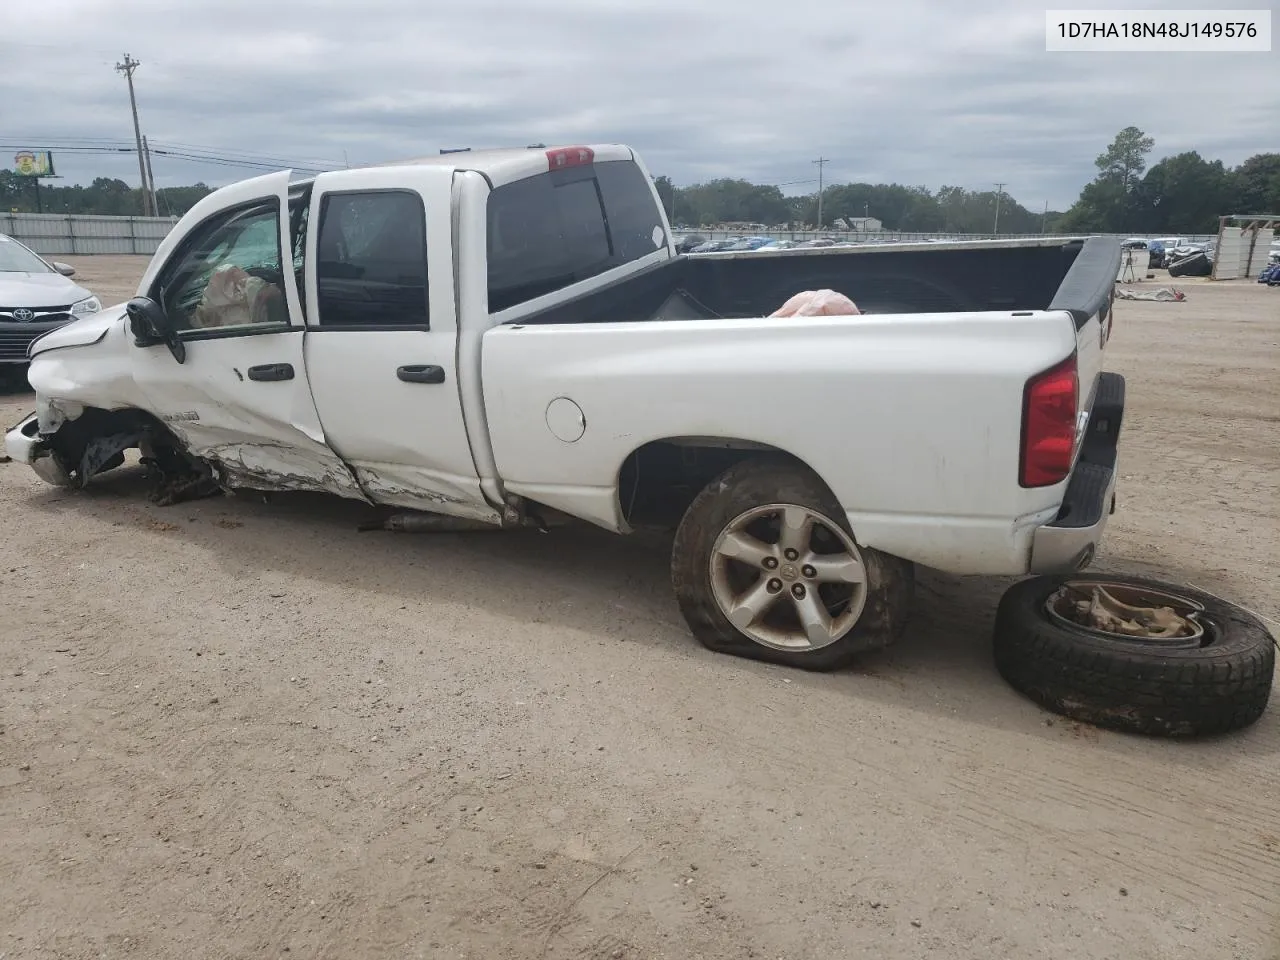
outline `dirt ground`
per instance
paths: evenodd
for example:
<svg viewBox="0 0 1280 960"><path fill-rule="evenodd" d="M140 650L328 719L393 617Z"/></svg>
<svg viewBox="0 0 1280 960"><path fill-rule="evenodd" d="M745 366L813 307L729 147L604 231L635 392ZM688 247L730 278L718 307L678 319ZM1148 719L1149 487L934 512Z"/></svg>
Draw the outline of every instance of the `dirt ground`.
<svg viewBox="0 0 1280 960"><path fill-rule="evenodd" d="M356 532L362 507L321 497L224 498L165 508L149 504L136 470L123 468L76 495L43 486L24 465L0 465L0 958L7 958L726 958L1026 958L1275 960L1280 954L1280 708L1246 731L1211 742L1175 743L1105 733L1049 716L1004 686L991 664L989 632L1003 581L923 574L914 626L900 646L839 675L810 675L709 654L688 636L669 592L664 545L587 532L413 536ZM1280 289L1183 280L1187 303L1119 303L1109 366L1129 377L1119 504L1098 566L1197 584L1280 620ZM80 278L110 301L128 296L144 264L135 258L79 258ZM13 424L33 406L30 393L0 396L0 424Z"/></svg>

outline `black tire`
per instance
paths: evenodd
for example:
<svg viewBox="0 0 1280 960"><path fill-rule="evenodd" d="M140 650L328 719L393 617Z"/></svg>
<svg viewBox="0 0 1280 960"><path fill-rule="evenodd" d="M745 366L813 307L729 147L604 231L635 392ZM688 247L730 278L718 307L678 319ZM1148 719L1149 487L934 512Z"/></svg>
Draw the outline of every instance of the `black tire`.
<svg viewBox="0 0 1280 960"><path fill-rule="evenodd" d="M1153 580L1097 574L1029 578L1012 586L999 602L994 632L994 653L997 670L1012 687L1054 713L1109 729L1169 737L1186 737L1226 733L1253 724L1266 709L1275 670L1275 641L1261 621L1241 608L1195 589ZM1066 581L1075 579L1153 588L1196 601L1205 608L1199 619L1206 627L1205 642L1201 646L1176 647L1112 635L1100 635L1050 618L1045 603Z"/></svg>
<svg viewBox="0 0 1280 960"><path fill-rule="evenodd" d="M886 646L903 636L913 596L913 567L909 562L857 544L866 572L867 594L862 614L849 632L827 646L804 652L782 650L759 643L730 623L713 596L710 568L711 553L717 537L730 522L752 508L777 503L795 504L818 512L853 538L844 512L829 489L810 471L791 461L783 459L753 459L734 465L707 485L688 508L677 530L672 551L671 569L673 586L680 610L696 639L713 651L815 671L832 670L846 665L860 654Z"/></svg>

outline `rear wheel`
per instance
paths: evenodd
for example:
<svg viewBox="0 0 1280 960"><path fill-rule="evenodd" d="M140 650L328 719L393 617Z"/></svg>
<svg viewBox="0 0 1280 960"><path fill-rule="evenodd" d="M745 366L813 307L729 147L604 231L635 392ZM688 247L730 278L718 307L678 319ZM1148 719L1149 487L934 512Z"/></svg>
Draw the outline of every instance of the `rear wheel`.
<svg viewBox="0 0 1280 960"><path fill-rule="evenodd" d="M747 461L730 468L704 488L687 511L677 531L672 558L673 585L683 615L699 642L715 651L814 670L827 670L842 666L860 653L887 645L902 634L912 594L912 565L858 544L833 496L811 472L785 461Z"/></svg>

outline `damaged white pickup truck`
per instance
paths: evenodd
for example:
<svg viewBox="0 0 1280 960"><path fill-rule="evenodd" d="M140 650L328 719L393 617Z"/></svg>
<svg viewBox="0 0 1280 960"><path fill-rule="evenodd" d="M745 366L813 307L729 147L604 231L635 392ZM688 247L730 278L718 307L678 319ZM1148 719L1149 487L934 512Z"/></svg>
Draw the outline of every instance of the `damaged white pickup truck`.
<svg viewBox="0 0 1280 960"><path fill-rule="evenodd" d="M131 302L45 334L30 349L37 412L6 434L6 451L51 483L81 487L137 447L166 500L230 489L325 491L379 505L507 527L585 521L622 534L652 524L676 528L671 578L692 632L711 649L815 669L831 668L901 635L910 605L913 563L963 574L1021 574L1075 569L1090 562L1113 502L1116 444L1124 402L1123 379L1101 372L1120 248L1103 238L860 247L677 257L662 206L642 161L625 145L451 153L422 161L328 173L298 183L285 171L223 188L198 203L163 241ZM769 317L793 293L829 287L857 301L860 316Z"/></svg>

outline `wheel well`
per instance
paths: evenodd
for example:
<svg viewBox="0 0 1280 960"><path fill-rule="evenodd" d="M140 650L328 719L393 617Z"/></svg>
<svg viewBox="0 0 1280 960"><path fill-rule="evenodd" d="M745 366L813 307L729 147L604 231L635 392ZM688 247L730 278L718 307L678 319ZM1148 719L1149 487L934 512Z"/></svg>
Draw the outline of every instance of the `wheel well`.
<svg viewBox="0 0 1280 960"><path fill-rule="evenodd" d="M77 418L63 420L52 437L52 447L61 455L75 462L87 444L93 439L110 435L144 430L159 422L143 411L132 409L108 410L88 406Z"/></svg>
<svg viewBox="0 0 1280 960"><path fill-rule="evenodd" d="M623 462L618 473L618 494L621 511L628 524L635 526L675 527L699 492L714 478L729 468L745 460L763 458L787 460L806 470L811 469L792 454L770 445L733 438L675 437L649 442L632 452Z"/></svg>
<svg viewBox="0 0 1280 960"><path fill-rule="evenodd" d="M88 407L77 418L64 420L49 438L50 447L69 471L87 473L80 481L88 480L88 475L120 465L120 452L145 440L176 451L181 447L166 426L151 414L135 408L112 410Z"/></svg>

